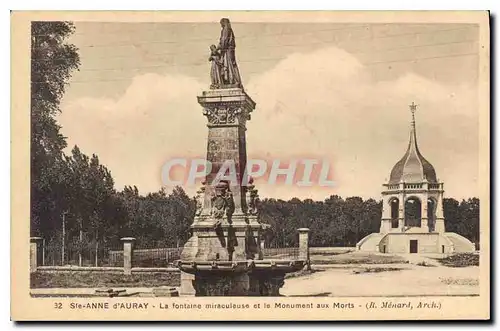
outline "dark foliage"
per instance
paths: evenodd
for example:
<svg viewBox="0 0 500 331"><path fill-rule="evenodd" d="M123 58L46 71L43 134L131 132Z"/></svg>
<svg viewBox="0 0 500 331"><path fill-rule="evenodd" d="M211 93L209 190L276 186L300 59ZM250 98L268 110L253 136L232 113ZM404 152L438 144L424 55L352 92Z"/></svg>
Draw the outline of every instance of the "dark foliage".
<svg viewBox="0 0 500 331"><path fill-rule="evenodd" d="M441 259L437 259L440 263L446 266L451 267L462 267L475 266L479 266L479 256L478 254L470 253L458 253L460 254L455 254Z"/></svg>
<svg viewBox="0 0 500 331"><path fill-rule="evenodd" d="M449 198L443 199L445 225L446 223L446 231L457 233L467 238L476 244L476 248L479 248L479 219L480 203L478 198L471 198L458 202L457 200Z"/></svg>
<svg viewBox="0 0 500 331"><path fill-rule="evenodd" d="M72 71L79 67L79 57L76 48L72 45L68 45L64 41L74 30L73 24L66 22L33 22L31 28L32 37L31 42L31 230L33 235L45 233L54 228L58 218L64 208L64 204L56 203L63 200L65 192L62 174L65 170L63 150L66 146L66 141L59 131L60 127L54 118L60 111L59 104Z"/></svg>
<svg viewBox="0 0 500 331"><path fill-rule="evenodd" d="M302 201L296 198L287 201L271 199L263 200L261 206L261 221L271 225L265 237L272 247L297 246L297 229L304 227L311 228L310 244L317 247L324 246L353 246L366 235L380 230L381 203L371 199L365 201L358 197L350 197L345 200L338 196L332 196L323 201L319 202L308 199Z"/></svg>

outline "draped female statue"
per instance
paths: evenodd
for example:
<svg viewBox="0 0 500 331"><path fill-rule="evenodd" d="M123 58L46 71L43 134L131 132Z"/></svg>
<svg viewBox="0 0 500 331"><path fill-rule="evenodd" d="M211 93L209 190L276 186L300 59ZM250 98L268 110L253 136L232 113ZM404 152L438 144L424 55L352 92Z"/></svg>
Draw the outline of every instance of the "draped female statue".
<svg viewBox="0 0 500 331"><path fill-rule="evenodd" d="M218 88L225 88L242 87L241 80L235 56L235 38L229 19L225 18L220 19L221 29L221 34L219 44L215 49L211 46L211 54L209 60L212 61L211 78L212 83L211 88L217 89Z"/></svg>

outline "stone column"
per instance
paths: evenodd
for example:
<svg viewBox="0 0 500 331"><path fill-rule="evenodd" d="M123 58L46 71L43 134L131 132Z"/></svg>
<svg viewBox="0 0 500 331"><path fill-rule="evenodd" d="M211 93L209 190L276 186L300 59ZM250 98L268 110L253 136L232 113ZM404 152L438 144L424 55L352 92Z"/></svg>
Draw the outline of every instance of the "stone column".
<svg viewBox="0 0 500 331"><path fill-rule="evenodd" d="M436 207L436 211L435 224L434 231L439 233L443 233L447 230L445 230L445 226L443 210L443 194L444 193L440 192L437 201Z"/></svg>
<svg viewBox="0 0 500 331"><path fill-rule="evenodd" d="M427 216L428 208L428 195L429 194L425 193L421 195L421 230L425 232L429 232L428 219L428 214Z"/></svg>
<svg viewBox="0 0 500 331"><path fill-rule="evenodd" d="M38 264L38 255L40 247L40 243L41 243L43 239L39 237L31 237L30 240L30 272L34 272L37 270Z"/></svg>
<svg viewBox="0 0 500 331"><path fill-rule="evenodd" d="M310 270L310 265L309 244L309 228L300 228L297 230L299 233L299 259L307 261L306 262L307 270Z"/></svg>
<svg viewBox="0 0 500 331"><path fill-rule="evenodd" d="M211 171L207 174L204 209L209 211L211 207L211 200L215 192L213 182L221 168L226 171L230 170L229 177L224 179L229 180L229 189L233 197L234 207L234 216L244 214L242 210L246 209L245 188L241 184L246 168L247 159L246 146L246 122L250 119L250 115L255 108L255 102L247 95L243 89L235 88L231 89L215 89L203 92L198 98L198 102L203 108L203 114L207 117L208 123L207 159L212 165Z"/></svg>
<svg viewBox="0 0 500 331"><path fill-rule="evenodd" d="M212 166L205 179L205 188L203 200L203 208L195 218L192 225L193 234L188 247L186 245L180 258L184 261L190 260L207 261L244 261L250 258L259 257L258 238L258 229L262 228L256 217L248 215L247 197L248 181L246 177L246 165L247 161L246 144L246 124L255 107L255 103L240 87L227 89L213 89L203 92L198 98L198 102L203 108L203 113L207 119L208 135L206 160L210 162ZM212 208L217 208L216 213Z"/></svg>
<svg viewBox="0 0 500 331"><path fill-rule="evenodd" d="M386 233L391 231L392 229L391 205L390 202L392 196L388 195L383 195L383 202L382 200L383 206L382 215L380 228L379 232L382 233Z"/></svg>
<svg viewBox="0 0 500 331"><path fill-rule="evenodd" d="M127 237L123 238L120 239L123 243L123 260L124 274L129 275L131 275L132 263L133 249L133 245L136 239L131 237Z"/></svg>
<svg viewBox="0 0 500 331"><path fill-rule="evenodd" d="M402 193L401 192L398 196L399 204L399 213L398 218L399 216L398 223L398 228L401 232L405 224L405 195ZM400 183L400 189L402 188L404 184Z"/></svg>

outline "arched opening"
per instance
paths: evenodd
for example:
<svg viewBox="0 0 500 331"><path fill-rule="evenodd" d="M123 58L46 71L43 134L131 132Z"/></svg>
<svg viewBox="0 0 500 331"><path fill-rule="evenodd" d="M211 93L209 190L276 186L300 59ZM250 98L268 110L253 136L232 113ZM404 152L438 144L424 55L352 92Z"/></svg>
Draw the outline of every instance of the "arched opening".
<svg viewBox="0 0 500 331"><path fill-rule="evenodd" d="M431 232L435 230L435 226L436 204L437 206L435 199L431 198L429 198L427 202L427 214L429 230Z"/></svg>
<svg viewBox="0 0 500 331"><path fill-rule="evenodd" d="M394 198L389 201L389 202L391 213L391 227L394 228L398 228L399 218L399 200L398 198Z"/></svg>
<svg viewBox="0 0 500 331"><path fill-rule="evenodd" d="M411 197L406 200L405 205L405 226L416 227L421 227L421 202L418 198L414 197Z"/></svg>

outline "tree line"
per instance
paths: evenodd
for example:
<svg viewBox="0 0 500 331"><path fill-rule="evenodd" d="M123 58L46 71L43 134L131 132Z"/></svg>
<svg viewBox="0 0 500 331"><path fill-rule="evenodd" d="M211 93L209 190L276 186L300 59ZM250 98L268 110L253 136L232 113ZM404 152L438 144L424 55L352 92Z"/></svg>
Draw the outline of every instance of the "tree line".
<svg viewBox="0 0 500 331"><path fill-rule="evenodd" d="M73 24L66 22L32 22L31 103L31 208L30 223L32 236L39 236L62 247L73 245L81 250L92 248L96 250L119 246L121 237L134 236L141 247L181 247L190 236L190 225L194 217L196 202L179 187L168 193L163 189L142 196L136 186L127 186L121 190L117 190L111 173L99 160L98 155L87 156L78 146L74 146L70 153L64 153L67 143L55 118L60 111L60 102L72 72L78 69L80 62L77 48L65 42L74 29ZM356 197L344 198L334 195L322 201L291 199L287 201L278 199L262 199L260 206L260 220L272 226L264 235L268 246L284 247L297 245L297 228L306 227L311 228L310 241L311 246L354 246L362 237L379 230L382 208L381 201ZM444 212L447 230L460 233L474 242L479 242L479 199L473 198L466 200L444 199Z"/></svg>
<svg viewBox="0 0 500 331"><path fill-rule="evenodd" d="M30 197L31 201L30 224L31 236L39 236L50 241L60 241L62 246L96 246L100 243L101 247L118 244L120 237L135 234L143 242L151 245L160 240L166 245L177 245L186 240L189 221L194 213L192 200L182 190L176 189L169 195L163 190L142 196L138 192L137 187L126 187L120 191L116 191L111 171L101 164L97 155L89 156L82 152L78 146L74 146L69 154L64 152L67 146L66 138L62 135L55 117L61 112L60 104L72 72L79 69L80 61L77 47L65 41L75 30L72 22L32 22L31 31L31 182Z"/></svg>
<svg viewBox="0 0 500 331"><path fill-rule="evenodd" d="M336 195L332 195L323 201L301 200L294 198L287 201L272 199L265 199L261 204L261 221L272 225L265 236L268 243L273 246L294 246L298 245L297 228L306 227L310 229L310 245L317 247L335 246L344 247L352 247L364 237L372 232L379 232L382 212L382 201L371 199L364 200L360 197L349 197L345 199ZM452 198L444 198L443 203L446 231L460 234L479 245L479 199L475 198L459 201Z"/></svg>

